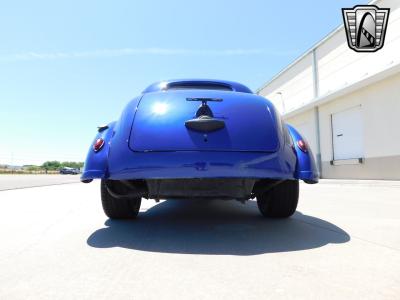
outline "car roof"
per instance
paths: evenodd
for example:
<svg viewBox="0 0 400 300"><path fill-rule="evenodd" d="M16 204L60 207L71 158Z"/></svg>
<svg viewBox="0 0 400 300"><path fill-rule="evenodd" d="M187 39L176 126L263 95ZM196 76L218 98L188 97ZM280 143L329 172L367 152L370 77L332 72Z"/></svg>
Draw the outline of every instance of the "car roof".
<svg viewBox="0 0 400 300"><path fill-rule="evenodd" d="M238 92L249 93L253 93L248 87L240 83L231 81L210 79L175 79L171 80L167 80L154 83L147 87L142 93L147 93L168 90L169 87L181 85L184 86L194 86L198 85L199 87L204 86L218 86L222 88L226 88L233 91Z"/></svg>

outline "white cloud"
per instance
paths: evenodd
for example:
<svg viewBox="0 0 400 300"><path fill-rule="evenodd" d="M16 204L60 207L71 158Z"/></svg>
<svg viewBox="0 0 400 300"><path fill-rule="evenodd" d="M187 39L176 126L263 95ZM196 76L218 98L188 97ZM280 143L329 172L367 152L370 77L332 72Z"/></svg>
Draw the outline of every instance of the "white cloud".
<svg viewBox="0 0 400 300"><path fill-rule="evenodd" d="M0 62L30 61L37 60L51 60L72 59L95 58L121 57L125 56L146 55L169 56L185 55L188 56L235 56L258 55L283 56L297 54L297 51L290 50L288 51L279 51L264 49L196 49L174 48L122 48L120 49L103 49L88 51L66 52L29 52L0 56Z"/></svg>

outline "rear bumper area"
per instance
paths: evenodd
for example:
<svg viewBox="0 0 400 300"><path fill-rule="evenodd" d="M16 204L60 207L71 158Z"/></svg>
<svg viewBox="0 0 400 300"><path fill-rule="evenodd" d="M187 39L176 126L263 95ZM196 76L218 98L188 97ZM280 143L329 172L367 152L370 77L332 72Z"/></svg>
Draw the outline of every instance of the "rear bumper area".
<svg viewBox="0 0 400 300"><path fill-rule="evenodd" d="M108 170L104 174L91 170L85 171L82 175L82 179L86 179L103 178L115 180L142 179L168 179L191 178L261 178L284 179L295 179L296 155L282 155L281 152L272 153L254 152L211 152L183 151L181 152L130 152L128 156L122 155L110 155L108 159Z"/></svg>
<svg viewBox="0 0 400 300"><path fill-rule="evenodd" d="M109 194L116 198L130 198L141 197L155 199L226 199L246 200L262 193L285 181L284 180L262 179L234 178L200 178L190 179L186 178L184 179L169 179L125 180L104 180L105 186Z"/></svg>

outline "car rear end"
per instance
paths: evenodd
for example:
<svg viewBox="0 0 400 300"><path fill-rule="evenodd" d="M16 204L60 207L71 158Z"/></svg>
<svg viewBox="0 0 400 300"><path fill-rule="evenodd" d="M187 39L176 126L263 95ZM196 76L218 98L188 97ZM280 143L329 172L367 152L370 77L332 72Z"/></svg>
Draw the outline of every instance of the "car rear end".
<svg viewBox="0 0 400 300"><path fill-rule="evenodd" d="M296 157L292 147L285 144L281 122L273 106L268 100L248 92L238 92L215 87L207 89L184 86L145 93L134 105L128 106L117 126L110 144L108 159L108 179L118 181L122 180L132 187L141 186L141 193L151 198L180 197L211 197L245 199L249 198L258 182L273 182L284 179L293 179Z"/></svg>
<svg viewBox="0 0 400 300"><path fill-rule="evenodd" d="M268 217L287 217L293 214L297 206L299 186L299 178L311 184L318 181L313 157L309 148L295 129L284 124L272 104L264 98L253 94L249 89L242 85L224 81L187 80L183 81L172 81L149 86L141 96L134 99L127 105L118 121L100 127L89 151L81 180L88 183L95 178L101 178L101 190L103 209L109 218L133 218L138 215L141 198L164 199L186 199L191 198L234 199L242 201L257 197L257 203L261 213Z"/></svg>

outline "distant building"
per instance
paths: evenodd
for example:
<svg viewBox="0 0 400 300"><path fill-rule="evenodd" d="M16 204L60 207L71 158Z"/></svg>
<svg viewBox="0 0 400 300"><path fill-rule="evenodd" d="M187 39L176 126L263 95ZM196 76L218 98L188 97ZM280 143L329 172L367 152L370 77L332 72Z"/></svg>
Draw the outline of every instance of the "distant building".
<svg viewBox="0 0 400 300"><path fill-rule="evenodd" d="M298 128L308 141L318 162L322 178L389 179L400 179L400 0L380 0L368 3L384 8L391 8L384 47L376 53L358 53L348 48L344 27L340 26L258 90L258 94L270 99L283 114L286 121Z"/></svg>

